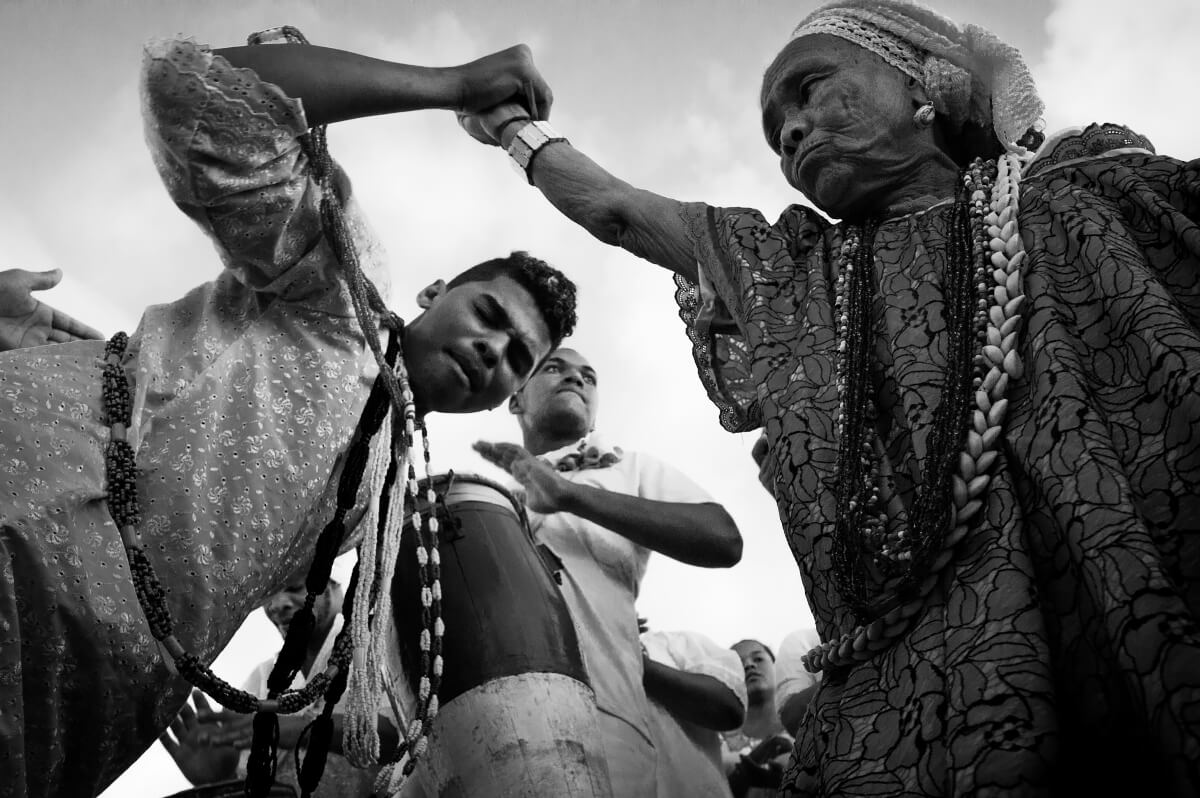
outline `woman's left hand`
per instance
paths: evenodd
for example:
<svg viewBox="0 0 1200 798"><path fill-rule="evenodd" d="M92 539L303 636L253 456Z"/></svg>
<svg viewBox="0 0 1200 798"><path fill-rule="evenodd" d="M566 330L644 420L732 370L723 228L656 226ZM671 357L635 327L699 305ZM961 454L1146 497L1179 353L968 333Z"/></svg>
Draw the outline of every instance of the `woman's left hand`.
<svg viewBox="0 0 1200 798"><path fill-rule="evenodd" d="M459 124L475 140L488 145L497 146L502 145L501 134L504 128L511 122L530 119L530 114L522 104L509 101L475 114L458 113Z"/></svg>
<svg viewBox="0 0 1200 798"><path fill-rule="evenodd" d="M485 460L503 469L519 482L525 490L527 507L535 512L549 514L564 510L570 499L573 483L565 479L548 463L536 457L519 445L508 443L495 443L479 441L472 446Z"/></svg>

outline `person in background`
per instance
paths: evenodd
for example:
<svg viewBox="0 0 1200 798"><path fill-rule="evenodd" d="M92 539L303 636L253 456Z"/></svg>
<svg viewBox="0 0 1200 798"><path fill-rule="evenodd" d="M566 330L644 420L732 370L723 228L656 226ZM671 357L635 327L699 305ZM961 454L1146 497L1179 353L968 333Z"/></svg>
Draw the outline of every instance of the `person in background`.
<svg viewBox="0 0 1200 798"><path fill-rule="evenodd" d="M724 736L725 752L723 756L728 783L734 798L766 798L773 797L782 780L783 770L794 741L785 731L780 721L776 705L776 690L775 655L769 647L758 640L746 639L736 643L730 648L739 656L743 668L747 702L746 718L741 728Z"/></svg>
<svg viewBox="0 0 1200 798"><path fill-rule="evenodd" d="M524 446L478 442L476 448L484 458L508 471L524 489L533 534L562 564L562 587L595 695L613 795L649 798L657 793L657 768L663 765L650 735L642 650L639 640L635 600L652 551L701 567L731 567L741 558L741 535L728 513L686 475L651 456L612 445L593 432L598 409L598 372L581 353L563 347L553 352L508 404L521 428Z"/></svg>
<svg viewBox="0 0 1200 798"><path fill-rule="evenodd" d="M214 712L202 692L194 691L192 698L196 709L186 706L159 740L188 780L197 785L244 778L252 733L253 716L226 712ZM334 642L343 625L342 609L344 594L340 585L332 579L314 606L314 628L304 662L291 687L301 688L310 676L325 669ZM377 768L358 768L351 765L342 754L341 712L335 707L333 736L324 774L313 798L366 798L371 795ZM322 711L323 703L319 701L300 713L279 716L279 738L276 783L298 787L294 752L301 746L303 729ZM306 592L302 573L294 582L269 598L263 606L266 615L284 638L292 619L305 600ZM258 696L267 695L267 680L275 662L274 654L257 666L242 688ZM390 714L381 710L379 721L381 740L386 751L397 745L398 736Z"/></svg>
<svg viewBox="0 0 1200 798"><path fill-rule="evenodd" d="M804 667L802 659L805 654L820 644L820 638L815 628L807 627L790 632L781 642L775 667L776 688L775 701L780 722L787 733L793 737L797 737L797 731L820 683L820 673L812 673Z"/></svg>
<svg viewBox="0 0 1200 798"><path fill-rule="evenodd" d="M698 632L653 630L642 633L644 675L643 680L651 711L649 716L651 736L659 753L658 794L661 798L727 798L731 795L722 767L722 745L720 733L738 728L744 720L747 701L741 664L737 654Z"/></svg>

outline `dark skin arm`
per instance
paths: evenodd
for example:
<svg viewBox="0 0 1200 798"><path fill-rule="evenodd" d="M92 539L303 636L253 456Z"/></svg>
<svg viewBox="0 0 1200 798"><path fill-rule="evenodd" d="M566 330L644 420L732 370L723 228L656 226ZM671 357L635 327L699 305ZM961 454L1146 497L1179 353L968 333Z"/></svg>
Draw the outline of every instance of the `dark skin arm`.
<svg viewBox="0 0 1200 798"><path fill-rule="evenodd" d="M263 80L276 84L291 97L302 99L308 123L314 126L368 116L424 109L446 109L469 113L516 98L533 97L536 104L547 113L551 103L550 91L534 67L528 48L521 44L463 65L448 67L423 67L382 60L331 48L296 43L224 48L215 51L234 66L253 69Z"/></svg>
<svg viewBox="0 0 1200 798"><path fill-rule="evenodd" d="M696 282L697 277L696 262L687 226L681 215L682 205L679 201L638 188L616 177L569 144L556 143L542 147L535 157L531 171L534 184L557 209L604 243L621 247L635 255ZM464 129L479 141L507 148L519 130L530 121L528 111L518 103L511 102L491 109L464 122Z"/></svg>
<svg viewBox="0 0 1200 798"><path fill-rule="evenodd" d="M736 525L723 507L714 503L686 503L658 501L605 490L573 482L562 477L552 466L515 444L478 442L473 446L484 458L507 471L525 488L528 507L539 513L568 512L604 527L642 546L688 564L704 567L729 567L739 562L742 552L742 541Z"/></svg>
<svg viewBox="0 0 1200 798"><path fill-rule="evenodd" d="M787 698L779 710L780 721L788 733L795 736L804 717L810 702L816 691L818 685L813 685L798 693Z"/></svg>
<svg viewBox="0 0 1200 798"><path fill-rule="evenodd" d="M717 679L706 675L686 672L645 657L643 682L647 696L661 704L674 716L699 726L717 731L724 731L738 728L744 720L744 710L735 693Z"/></svg>

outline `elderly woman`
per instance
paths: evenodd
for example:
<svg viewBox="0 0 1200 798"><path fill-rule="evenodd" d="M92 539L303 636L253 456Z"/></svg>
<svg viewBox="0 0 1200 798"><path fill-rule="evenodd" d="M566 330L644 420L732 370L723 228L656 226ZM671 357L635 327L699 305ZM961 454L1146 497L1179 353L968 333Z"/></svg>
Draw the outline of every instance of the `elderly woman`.
<svg viewBox="0 0 1200 798"><path fill-rule="evenodd" d="M838 224L806 207L792 206L773 225L753 210L682 203L632 187L599 168L548 126L512 104L462 122L477 138L498 140L553 204L600 239L676 272L680 308L703 382L729 431L766 429L767 474L824 643L808 655L808 665L827 674L801 729L782 792L790 795L1193 794L1200 789L1200 321L1200 166L1157 155L1143 138L1117 125L1094 125L1037 141L1041 105L1020 54L988 33L899 0L846 1L823 7L805 19L765 72L761 95L763 129L787 181Z"/></svg>

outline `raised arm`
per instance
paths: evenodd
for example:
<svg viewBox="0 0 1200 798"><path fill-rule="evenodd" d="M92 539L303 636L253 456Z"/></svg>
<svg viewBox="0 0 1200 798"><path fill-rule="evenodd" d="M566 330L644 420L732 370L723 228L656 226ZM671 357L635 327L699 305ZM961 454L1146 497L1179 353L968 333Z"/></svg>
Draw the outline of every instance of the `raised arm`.
<svg viewBox="0 0 1200 798"><path fill-rule="evenodd" d="M645 657L643 683L647 696L658 702L674 716L707 729L718 731L726 731L738 728L744 720L744 709L737 695L718 679L708 675L687 672L659 662L649 657Z"/></svg>
<svg viewBox="0 0 1200 798"><path fill-rule="evenodd" d="M565 141L542 146L532 161L530 175L533 183L558 210L605 243L623 248L635 255L679 274L695 282L697 278L696 259L688 227L682 215L683 203L633 186L611 174ZM519 104L507 103L466 122L464 126L475 138L486 143L498 142L506 150L520 129L531 122L529 113Z"/></svg>
<svg viewBox="0 0 1200 798"><path fill-rule="evenodd" d="M264 80L279 86L287 95L302 100L308 123L314 126L374 115L438 108L470 113L518 97L532 96L539 108L549 111L549 91L532 62L528 48L521 44L460 66L427 67L387 61L345 51L312 45L279 44L227 48L214 51L236 67L252 69Z"/></svg>

